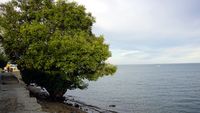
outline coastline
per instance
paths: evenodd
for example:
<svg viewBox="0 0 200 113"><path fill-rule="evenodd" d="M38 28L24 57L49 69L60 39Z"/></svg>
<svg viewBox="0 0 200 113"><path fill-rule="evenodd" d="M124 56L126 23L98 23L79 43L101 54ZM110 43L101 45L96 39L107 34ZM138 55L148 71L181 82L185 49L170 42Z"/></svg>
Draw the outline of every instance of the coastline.
<svg viewBox="0 0 200 113"><path fill-rule="evenodd" d="M17 113L23 111L33 111L38 113L42 112L40 113L100 113L104 112L109 113L117 113L114 111L112 111L100 108L96 106L90 105L75 99L73 96L69 96L65 97L65 101L63 103L61 102L53 102L48 100L36 98L36 97L30 95L30 91L25 84L21 79L21 77L20 73L0 73L0 80L1 84L0 84L1 98L2 104L0 107L0 111L2 111L2 113L6 112L5 113L9 110L10 110L14 113ZM25 106L23 107L17 107L19 106L18 104ZM5 98L11 99L9 101L5 100ZM6 78L6 79L3 78L7 77ZM9 106L6 105L9 104ZM5 102L7 101L8 103Z"/></svg>
<svg viewBox="0 0 200 113"><path fill-rule="evenodd" d="M16 113L27 113L31 112L36 113L86 113L75 107L67 105L63 103L55 102L51 102L44 100L42 101L38 99L35 97L30 96L30 92L24 82L19 79L20 78L20 74L18 72L19 76L16 76L16 73L0 73L0 112L3 113L11 113L9 112Z"/></svg>
<svg viewBox="0 0 200 113"><path fill-rule="evenodd" d="M86 103L76 100L70 96L68 97L66 97L65 101L63 103L59 102L55 102L47 100L41 99L37 99L37 101L41 106L42 107L42 111L50 113L118 113L115 111L113 111L100 108L96 106L86 104Z"/></svg>
<svg viewBox="0 0 200 113"><path fill-rule="evenodd" d="M58 102L52 102L45 100L38 100L38 102L41 106L42 107L42 111L50 113L87 113L83 111L78 108L62 103Z"/></svg>

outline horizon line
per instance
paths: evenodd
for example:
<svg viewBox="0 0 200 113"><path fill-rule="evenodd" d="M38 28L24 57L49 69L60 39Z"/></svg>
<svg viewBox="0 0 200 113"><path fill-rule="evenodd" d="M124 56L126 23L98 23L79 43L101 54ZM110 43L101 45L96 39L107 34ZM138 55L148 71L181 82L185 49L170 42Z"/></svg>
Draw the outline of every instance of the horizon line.
<svg viewBox="0 0 200 113"><path fill-rule="evenodd" d="M171 65L184 64L200 64L200 62L196 63L153 63L139 64L140 63L134 64L113 64L116 65Z"/></svg>

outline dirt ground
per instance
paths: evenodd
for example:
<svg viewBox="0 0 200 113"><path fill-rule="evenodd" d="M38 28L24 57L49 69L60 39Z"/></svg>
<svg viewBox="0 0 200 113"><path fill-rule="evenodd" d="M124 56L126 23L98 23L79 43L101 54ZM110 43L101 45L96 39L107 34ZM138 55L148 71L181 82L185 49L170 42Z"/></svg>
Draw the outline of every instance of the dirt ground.
<svg viewBox="0 0 200 113"><path fill-rule="evenodd" d="M51 102L43 100L38 100L38 103L42 106L42 110L46 112L53 113L87 113L85 112L84 112L77 108L70 106L67 105L63 103L55 102Z"/></svg>

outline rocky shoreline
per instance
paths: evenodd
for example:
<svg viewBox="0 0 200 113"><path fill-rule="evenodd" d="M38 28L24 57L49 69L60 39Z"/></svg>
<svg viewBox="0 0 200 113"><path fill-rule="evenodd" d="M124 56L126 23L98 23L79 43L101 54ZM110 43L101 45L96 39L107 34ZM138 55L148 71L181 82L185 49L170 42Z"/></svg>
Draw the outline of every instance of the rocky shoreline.
<svg viewBox="0 0 200 113"><path fill-rule="evenodd" d="M41 101L36 99L35 97L31 97L30 94L31 93L27 90L27 86L24 83L24 82L19 79L19 75L16 76L15 74L11 73L0 73L0 112L3 113L86 113L74 107L66 105L67 104L58 103L54 103L45 101L41 102ZM57 110L56 108L57 106Z"/></svg>
<svg viewBox="0 0 200 113"><path fill-rule="evenodd" d="M86 103L80 101L75 99L73 96L72 96L69 95L65 97L65 99L64 103L66 103L68 105L73 106L84 111L88 113L118 113L115 111L109 110L100 108L100 107L95 106L86 104Z"/></svg>
<svg viewBox="0 0 200 113"><path fill-rule="evenodd" d="M26 85L18 78L19 75L16 76L15 74L11 73L0 73L0 109L1 113L115 113L117 112L113 111L102 109L96 106L89 105L85 103L75 99L73 96L67 96L64 102L63 103L57 102L52 102L47 100L41 99L36 99L35 97L31 97Z"/></svg>
<svg viewBox="0 0 200 113"><path fill-rule="evenodd" d="M38 103L42 106L42 110L46 112L53 113L118 113L114 111L113 111L100 108L96 106L86 104L86 103L76 100L75 99L73 96L67 96L64 102L63 103L59 102L54 102L42 99L38 99Z"/></svg>
<svg viewBox="0 0 200 113"><path fill-rule="evenodd" d="M49 113L88 113L86 112L85 112L75 107L67 105L63 103L58 102L54 102L45 100L38 100L38 103L42 106L42 110Z"/></svg>

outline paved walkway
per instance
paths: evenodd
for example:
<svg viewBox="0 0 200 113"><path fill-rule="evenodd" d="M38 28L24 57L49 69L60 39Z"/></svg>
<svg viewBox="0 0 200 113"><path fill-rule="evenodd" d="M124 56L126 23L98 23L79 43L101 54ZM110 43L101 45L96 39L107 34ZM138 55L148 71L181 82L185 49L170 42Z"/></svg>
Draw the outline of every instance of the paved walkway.
<svg viewBox="0 0 200 113"><path fill-rule="evenodd" d="M25 89L25 84L17 79L12 73L0 73L0 112L3 113L47 113L41 111L41 107L37 102L36 98L32 97L29 96L29 91Z"/></svg>

